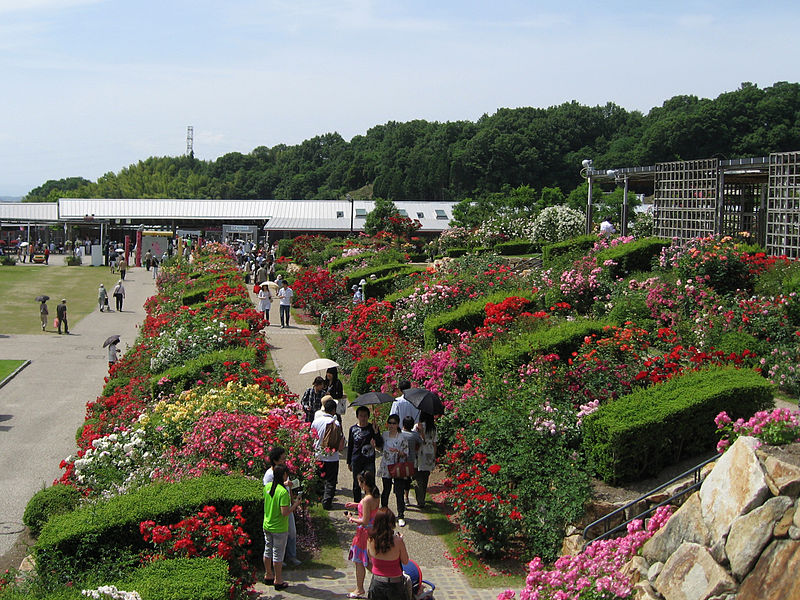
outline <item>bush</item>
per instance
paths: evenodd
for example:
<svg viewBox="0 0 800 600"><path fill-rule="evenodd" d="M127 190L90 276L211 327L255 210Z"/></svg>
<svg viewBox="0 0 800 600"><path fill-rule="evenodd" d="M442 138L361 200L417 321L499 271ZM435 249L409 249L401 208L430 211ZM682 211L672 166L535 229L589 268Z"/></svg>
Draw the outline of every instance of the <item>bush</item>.
<svg viewBox="0 0 800 600"><path fill-rule="evenodd" d="M533 221L531 232L531 239L541 243L555 243L563 241L578 235L585 229L585 215L581 212L562 205L557 205L544 208Z"/></svg>
<svg viewBox="0 0 800 600"><path fill-rule="evenodd" d="M350 375L350 387L356 392L360 394L375 390L380 386L375 384L380 381L378 374L382 373L386 361L376 357L368 357L361 360L356 363Z"/></svg>
<svg viewBox="0 0 800 600"><path fill-rule="evenodd" d="M14 266L17 262L17 257L12 255L5 254L0 257L0 265L5 266Z"/></svg>
<svg viewBox="0 0 800 600"><path fill-rule="evenodd" d="M754 371L717 367L712 369L691 372L663 383L635 392L603 406L584 420L584 447L588 460L600 478L609 483L632 480L655 475L664 467L678 462L684 458L714 449L717 440L715 418L723 410L728 412L733 419L744 418L772 404L773 387Z"/></svg>
<svg viewBox="0 0 800 600"><path fill-rule="evenodd" d="M331 272L348 269L351 265L356 264L374 255L374 252L363 252L363 253L356 255L338 258L333 260L325 266Z"/></svg>
<svg viewBox="0 0 800 600"><path fill-rule="evenodd" d="M530 291L518 290L500 292L487 296L461 303L458 307L442 313L434 314L426 318L423 325L424 333L424 348L428 350L435 349L439 344L448 341L448 334L439 330L448 330L473 331L484 323L487 303L497 304L512 296L516 296L528 299L533 304L533 295Z"/></svg>
<svg viewBox="0 0 800 600"><path fill-rule="evenodd" d="M206 476L174 483L157 483L139 489L129 494L113 497L65 514L52 516L46 523L34 548L38 573L54 575L64 581L79 577L81 573L95 569L99 558L106 556L134 554L149 547L140 533L139 525L141 521L174 522L209 505L215 506L220 513L228 513L234 505L242 506L246 521L246 531L255 542L261 539L263 512L263 487L260 480L238 477Z"/></svg>
<svg viewBox="0 0 800 600"><path fill-rule="evenodd" d="M70 255L64 256L64 261L66 266L81 266L82 262L81 258L76 256Z"/></svg>
<svg viewBox="0 0 800 600"><path fill-rule="evenodd" d="M422 273L426 272L426 268L417 266L406 266L401 269L391 274L373 279L368 279L365 288L365 294L366 298L382 298L388 294L395 291L399 282L404 278L414 273Z"/></svg>
<svg viewBox="0 0 800 600"><path fill-rule="evenodd" d="M185 558L157 560L136 570L128 577L116 584L119 589L138 592L143 600L228 600L231 583L227 562L220 558L207 558Z"/></svg>
<svg viewBox="0 0 800 600"><path fill-rule="evenodd" d="M537 355L552 354L557 354L562 360L571 357L572 353L577 351L583 343L585 338L594 334L602 334L609 322L583 319L579 320L564 322L549 328L521 335L510 341L504 341L494 344L486 357L490 362L494 362L502 372L510 371L528 362Z"/></svg>
<svg viewBox="0 0 800 600"><path fill-rule="evenodd" d="M45 524L52 516L70 512L76 508L80 500L81 494L77 489L71 486L61 484L57 484L40 490L27 503L23 517L23 522L31 531L34 536L38 535Z"/></svg>
<svg viewBox="0 0 800 600"><path fill-rule="evenodd" d="M130 381L131 377L127 376L121 376L110 379L105 385L102 392L101 396L108 396L112 394L119 388L126 386Z"/></svg>
<svg viewBox="0 0 800 600"><path fill-rule="evenodd" d="M203 286L196 288L189 292L181 296L180 301L181 305L186 306L191 306L205 301L207 295L212 289L216 289L217 285L211 286Z"/></svg>
<svg viewBox="0 0 800 600"><path fill-rule="evenodd" d="M189 360L183 365L174 367L152 377L150 381L152 397L156 397L160 394L178 393L196 385L199 380L205 381L210 375L220 382L226 369L226 362L259 364L256 349L236 347L208 353Z"/></svg>
<svg viewBox="0 0 800 600"><path fill-rule="evenodd" d="M369 267L352 272L348 275L346 285L347 289L351 289L352 285L356 284L360 284L361 279L369 279L373 274L378 278L383 277L410 268L408 264L395 262L393 263Z"/></svg>
<svg viewBox="0 0 800 600"><path fill-rule="evenodd" d="M457 248L450 248L445 251L445 255L451 258L455 258L463 256L469 252L468 248L459 247Z"/></svg>
<svg viewBox="0 0 800 600"><path fill-rule="evenodd" d="M541 245L525 240L520 240L518 239L500 243L495 245L494 249L497 254L505 256L515 256L534 253L539 251Z"/></svg>
<svg viewBox="0 0 800 600"><path fill-rule="evenodd" d="M542 246L542 259L544 267L549 268L555 260L562 257L569 258L574 258L587 255L592 249L598 238L594 235L585 235L555 243Z"/></svg>
<svg viewBox="0 0 800 600"><path fill-rule="evenodd" d="M618 264L608 267L609 275L614 278L624 277L638 271L644 272L651 271L653 266L653 261L660 253L662 249L671 246L670 240L655 238L645 238L626 244L622 244L604 249L596 254L598 264L602 264L606 261L612 260Z"/></svg>

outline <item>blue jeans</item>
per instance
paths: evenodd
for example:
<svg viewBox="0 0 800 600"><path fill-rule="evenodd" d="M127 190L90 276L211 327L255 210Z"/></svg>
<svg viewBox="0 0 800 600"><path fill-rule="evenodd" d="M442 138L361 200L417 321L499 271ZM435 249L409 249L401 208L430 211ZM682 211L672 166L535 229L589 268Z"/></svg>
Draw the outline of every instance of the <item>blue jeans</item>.
<svg viewBox="0 0 800 600"><path fill-rule="evenodd" d="M279 307L280 309L280 321L282 326L288 326L289 324L290 310L290 306L281 304Z"/></svg>

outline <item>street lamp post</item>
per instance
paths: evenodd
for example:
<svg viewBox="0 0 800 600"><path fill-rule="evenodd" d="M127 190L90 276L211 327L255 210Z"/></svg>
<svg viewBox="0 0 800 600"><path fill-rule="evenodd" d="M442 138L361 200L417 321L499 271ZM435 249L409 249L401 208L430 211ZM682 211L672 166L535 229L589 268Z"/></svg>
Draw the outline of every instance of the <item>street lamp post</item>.
<svg viewBox="0 0 800 600"><path fill-rule="evenodd" d="M592 189L592 169L593 161L590 159L586 159L582 161L581 177L582 176L587 179L588 187L586 217L586 233L587 235L591 234L593 222Z"/></svg>
<svg viewBox="0 0 800 600"><path fill-rule="evenodd" d="M351 237L354 231L354 200L350 193L346 194L346 198L350 203L351 208L350 231Z"/></svg>

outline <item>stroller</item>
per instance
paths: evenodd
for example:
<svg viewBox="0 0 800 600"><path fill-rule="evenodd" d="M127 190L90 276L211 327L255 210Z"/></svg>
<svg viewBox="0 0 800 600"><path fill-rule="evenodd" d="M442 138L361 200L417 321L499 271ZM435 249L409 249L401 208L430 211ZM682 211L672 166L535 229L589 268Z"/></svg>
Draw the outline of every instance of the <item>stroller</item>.
<svg viewBox="0 0 800 600"><path fill-rule="evenodd" d="M422 579L422 571L418 564L411 559L407 564L403 565L404 574L410 578L412 590L412 598L415 600L434 600L435 585Z"/></svg>

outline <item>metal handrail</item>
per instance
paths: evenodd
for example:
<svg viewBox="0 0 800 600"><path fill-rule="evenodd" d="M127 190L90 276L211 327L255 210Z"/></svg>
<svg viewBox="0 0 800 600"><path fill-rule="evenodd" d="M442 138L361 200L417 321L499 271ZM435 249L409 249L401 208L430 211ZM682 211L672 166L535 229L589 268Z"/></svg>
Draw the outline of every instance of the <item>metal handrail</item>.
<svg viewBox="0 0 800 600"><path fill-rule="evenodd" d="M701 486L700 473L703 467L717 460L722 455L716 454L710 458L632 501L587 525L581 533L585 539L589 530L601 524L605 524L604 533L590 540L584 541L583 549L593 542L608 538L628 525L631 521L644 518L655 512L659 508L668 504ZM608 530L607 523L620 513L624 514L626 510L665 488L689 476L693 475L693 481L691 485L658 504Z"/></svg>

